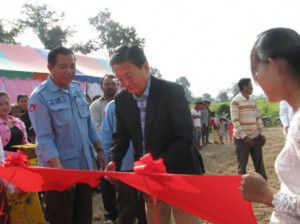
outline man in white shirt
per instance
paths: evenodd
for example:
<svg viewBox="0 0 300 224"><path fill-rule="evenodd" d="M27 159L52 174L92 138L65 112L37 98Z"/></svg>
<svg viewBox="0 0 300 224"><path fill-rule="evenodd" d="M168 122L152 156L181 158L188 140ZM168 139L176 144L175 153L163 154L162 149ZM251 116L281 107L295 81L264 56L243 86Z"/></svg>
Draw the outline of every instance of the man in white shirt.
<svg viewBox="0 0 300 224"><path fill-rule="evenodd" d="M101 80L100 85L101 89L103 92L103 96L102 96L93 102L90 106L91 119L95 125L97 133L98 132L99 132L101 126L102 118L104 115L105 109L108 103L112 100L113 100L117 92L118 87L115 76L110 74L106 74Z"/></svg>
<svg viewBox="0 0 300 224"><path fill-rule="evenodd" d="M204 104L201 102L196 102L194 107L191 111L191 113L193 121L193 130L194 134L195 142L196 147L200 150L201 146L201 142L200 140L202 137L202 127L201 122L202 124L201 117L201 109Z"/></svg>
<svg viewBox="0 0 300 224"><path fill-rule="evenodd" d="M292 108L287 102L283 100L283 101L280 102L280 120L283 126L283 132L286 137L288 130L290 123L294 114L294 112Z"/></svg>

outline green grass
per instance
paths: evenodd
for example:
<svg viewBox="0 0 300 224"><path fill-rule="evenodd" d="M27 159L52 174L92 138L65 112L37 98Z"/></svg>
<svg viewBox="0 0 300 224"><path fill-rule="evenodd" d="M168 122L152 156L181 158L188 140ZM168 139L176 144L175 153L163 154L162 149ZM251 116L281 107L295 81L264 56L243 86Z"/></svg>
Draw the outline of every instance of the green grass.
<svg viewBox="0 0 300 224"><path fill-rule="evenodd" d="M266 99L259 99L255 102L257 102L257 105L261 113L261 116L265 116L270 115L272 116L272 124L276 125L276 120L279 116L279 103L271 103ZM211 110L215 112L217 111L219 106L223 104L228 104L231 102L213 102L210 107Z"/></svg>

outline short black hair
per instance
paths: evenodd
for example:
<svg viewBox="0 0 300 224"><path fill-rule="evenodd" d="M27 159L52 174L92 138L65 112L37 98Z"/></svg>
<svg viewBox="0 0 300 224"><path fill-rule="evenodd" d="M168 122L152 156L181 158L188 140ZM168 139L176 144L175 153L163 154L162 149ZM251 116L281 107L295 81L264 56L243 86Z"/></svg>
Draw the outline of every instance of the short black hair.
<svg viewBox="0 0 300 224"><path fill-rule="evenodd" d="M23 98L27 98L28 100L29 97L27 95L21 94L17 96L17 102L18 102Z"/></svg>
<svg viewBox="0 0 300 224"><path fill-rule="evenodd" d="M110 66L112 67L116 64L120 64L126 62L127 62L131 63L140 68L142 68L142 67L147 60L147 59L142 48L137 45L124 45L116 49L116 50L111 57L110 62Z"/></svg>
<svg viewBox="0 0 300 224"><path fill-rule="evenodd" d="M108 78L111 79L116 79L116 76L115 76L111 74L106 74L102 77L104 78L101 78L100 85L102 86L104 79Z"/></svg>
<svg viewBox="0 0 300 224"><path fill-rule="evenodd" d="M243 78L239 80L238 85L240 91L242 91L245 86L248 86L251 81L251 79L249 78Z"/></svg>
<svg viewBox="0 0 300 224"><path fill-rule="evenodd" d="M72 50L64 47L58 47L56 48L55 48L49 52L48 57L48 64L52 65L53 67L56 64L57 60L57 55L73 55L75 58L75 56Z"/></svg>

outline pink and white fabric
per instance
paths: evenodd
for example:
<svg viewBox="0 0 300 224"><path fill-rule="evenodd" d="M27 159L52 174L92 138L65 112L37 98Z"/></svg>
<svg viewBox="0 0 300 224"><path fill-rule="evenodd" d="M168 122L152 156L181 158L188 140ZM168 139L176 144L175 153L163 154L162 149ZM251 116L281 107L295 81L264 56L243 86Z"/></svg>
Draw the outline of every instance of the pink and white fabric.
<svg viewBox="0 0 300 224"><path fill-rule="evenodd" d="M30 96L33 90L40 85L43 81L43 80L23 79L9 79L5 77L0 77L0 91L6 92L8 94L10 98L12 103L16 103L17 99L17 96L21 94ZM86 88L87 84L86 82L78 82L80 85L84 93L86 92Z"/></svg>
<svg viewBox="0 0 300 224"><path fill-rule="evenodd" d="M11 138L11 132L9 127L5 121L1 119L0 120L0 133L2 145L3 147L6 146L9 142ZM11 119L13 121L14 125L15 126L21 130L23 134L23 144L28 144L27 137L26 129L24 123L18 118L14 117L10 115L9 114L9 119Z"/></svg>

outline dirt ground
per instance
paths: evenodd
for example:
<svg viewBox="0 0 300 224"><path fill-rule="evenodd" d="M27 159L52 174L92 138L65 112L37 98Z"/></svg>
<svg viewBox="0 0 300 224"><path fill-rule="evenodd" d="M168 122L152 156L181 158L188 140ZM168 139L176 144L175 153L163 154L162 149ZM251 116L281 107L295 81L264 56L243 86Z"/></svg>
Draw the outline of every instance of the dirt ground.
<svg viewBox="0 0 300 224"><path fill-rule="evenodd" d="M227 143L223 145L209 145L205 147L201 152L204 161L207 174L214 174L221 175L236 174L236 158L233 144ZM265 166L268 177L269 184L279 190L279 181L275 173L274 168L274 163L277 156L283 147L284 143L284 138L282 132L282 128L278 127L279 128L269 128L265 130L266 139L267 141L264 147L263 152ZM255 215L259 224L264 224L269 223L270 216L272 211L272 209L262 205L253 203ZM94 208L94 223L100 224L103 223L103 216L104 212L102 202L99 193L95 193L93 198ZM253 165L251 159L249 159L248 170L254 170Z"/></svg>

